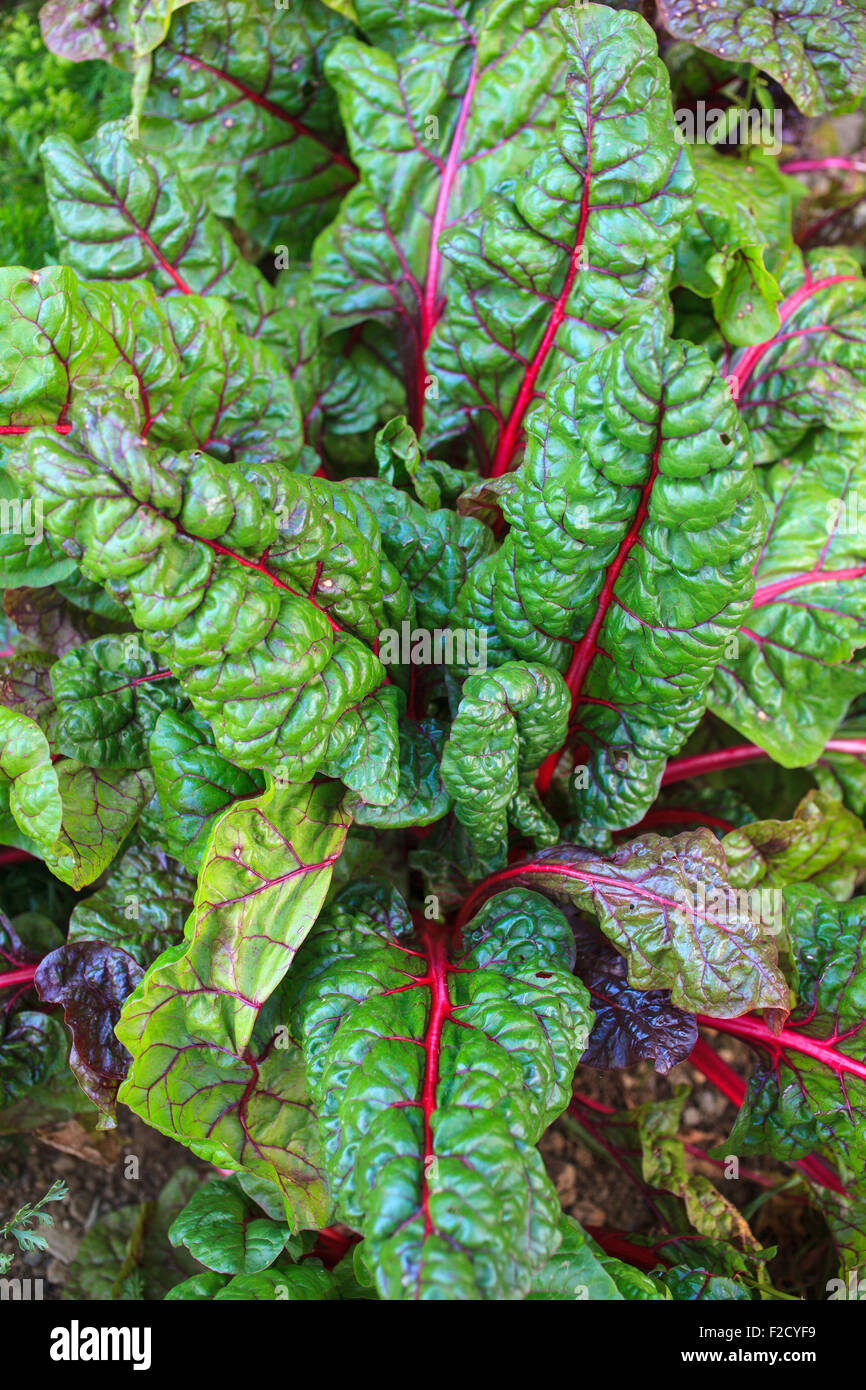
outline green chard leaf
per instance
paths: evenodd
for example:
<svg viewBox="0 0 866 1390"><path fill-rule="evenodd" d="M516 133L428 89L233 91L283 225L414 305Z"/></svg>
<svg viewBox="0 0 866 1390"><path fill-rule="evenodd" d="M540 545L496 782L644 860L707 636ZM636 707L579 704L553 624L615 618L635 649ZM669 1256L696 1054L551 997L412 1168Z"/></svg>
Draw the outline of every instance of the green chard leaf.
<svg viewBox="0 0 866 1390"><path fill-rule="evenodd" d="M735 643L729 646L712 679L709 707L786 768L814 763L835 732L853 698L866 689L866 676L852 659L865 642L864 603L866 596L866 452L862 436L822 434L805 442L795 456L758 473L757 482L767 504L770 525L755 568L755 592Z"/></svg>
<svg viewBox="0 0 866 1390"><path fill-rule="evenodd" d="M527 455L501 505L511 529L496 558L491 600L498 635L524 660L546 662L563 672L572 697L572 728L578 748L570 798L582 824L618 828L636 823L654 800L666 760L681 747L703 714L709 682L747 609L752 586L751 570L764 529L763 503L757 493L746 438L730 396L703 349L667 339L657 325L630 329L571 378L559 378L530 422ZM467 591L460 605L471 612L476 602ZM479 570L471 573L466 591L473 589Z"/></svg>
<svg viewBox="0 0 866 1390"><path fill-rule="evenodd" d="M722 843L734 887L750 890L756 887L780 888L788 884L810 882L826 890L832 898L842 902L850 898L866 877L866 830L858 817L824 792L814 790L805 797L790 820L756 821L725 834Z"/></svg>
<svg viewBox="0 0 866 1390"><path fill-rule="evenodd" d="M120 1099L155 1128L188 1146L201 1159L266 1180L283 1196L291 1227L325 1224L330 1206L321 1170L315 1122L307 1097L302 1060L286 1029L287 1013L279 988L324 899L349 824L339 806L340 788L330 784L314 788L270 789L254 801L230 808L215 822L202 863L196 897L185 940L159 957L125 1006L116 1033L134 1058Z"/></svg>
<svg viewBox="0 0 866 1390"><path fill-rule="evenodd" d="M94 405L84 407L80 430L66 437L34 430L12 464L16 475L43 497L49 531L76 541L85 573L121 592L156 659L175 676L199 713L211 722L219 751L241 767L271 770L287 781L309 780L326 758L343 757L340 774L352 777L344 750L361 726L361 704L384 683L384 670L371 649L384 619L378 534L370 511L333 485L271 467L249 482L239 471L199 453L175 455L151 446L117 418ZM384 734L397 751L396 707L379 703ZM380 794L385 803L396 794L396 777Z"/></svg>
<svg viewBox="0 0 866 1390"><path fill-rule="evenodd" d="M866 429L866 285L857 263L848 252L823 247L805 254L790 251L778 276L783 299L778 303L779 329L762 343L740 349L711 335L707 344L730 387L744 421L748 426L756 463L775 463L798 444L812 427L822 425L845 433L860 434Z"/></svg>
<svg viewBox="0 0 866 1390"><path fill-rule="evenodd" d="M866 1158L866 1063L864 941L866 918L863 898L836 904L823 889L803 884L785 889L788 927L795 952L800 982L798 1004L779 1033L756 1039L759 1059L750 1076L747 1093L730 1138L725 1141L726 1152L765 1153L787 1160L801 1158L815 1149L827 1149L841 1166L843 1180L860 1178ZM737 1021L738 1035L751 1042L755 1032L748 1019Z"/></svg>
<svg viewBox="0 0 866 1390"><path fill-rule="evenodd" d="M394 890L369 882L344 890L318 926L291 975L296 1017L321 1128L332 1192L342 1217L365 1233L365 1251L381 1296L394 1299L515 1298L529 1293L533 1276L560 1243L558 1202L533 1144L567 1102L574 1065L585 1044L591 1020L586 991L571 973L574 946L565 916L542 898L522 890L499 895L469 924L452 956L441 927L427 925L415 941L410 913Z"/></svg>
<svg viewBox="0 0 866 1390"><path fill-rule="evenodd" d="M230 1275L258 1273L273 1263L285 1246L288 1234L285 1224L270 1219L245 1195L235 1179L211 1181L200 1187L169 1229L169 1238L173 1246L183 1245L196 1260L210 1270Z"/></svg>
<svg viewBox="0 0 866 1390"><path fill-rule="evenodd" d="M559 673L541 666L515 662L506 664L489 673L471 676L464 684L460 702L442 758L442 779L455 801L456 816L477 841L478 853L499 868L507 858L507 817L543 844L555 844L560 835L556 822L543 811L532 786L532 776L544 757L562 744L567 730L570 705L569 691Z"/></svg>
<svg viewBox="0 0 866 1390"><path fill-rule="evenodd" d="M146 968L160 953L182 939L185 920L191 910L196 882L160 849L136 844L127 850L111 869L108 879L95 893L77 903L70 917L68 943L100 940L121 948Z"/></svg>
<svg viewBox="0 0 866 1390"><path fill-rule="evenodd" d="M351 28L315 0L294 0L290 9L257 0L217 0L214 4L189 6L176 12L166 39L156 51L141 123L141 139L150 148L163 147L180 165L187 188L203 197L217 216L236 220L259 243L305 258L315 234L330 222L357 176L346 150L334 93L324 78L323 61L338 38Z"/></svg>
<svg viewBox="0 0 866 1390"><path fill-rule="evenodd" d="M41 146L47 190L63 262L84 277L100 280L127 280L140 275L162 295L218 294L230 302L239 324L250 337L266 339L275 329L270 320L276 312L276 296L261 274L241 256L228 230L208 211L203 201L192 194L169 159L149 153L145 146L128 135L123 121L107 122L92 139L79 145L66 135L54 135Z"/></svg>
<svg viewBox="0 0 866 1390"><path fill-rule="evenodd" d="M789 1008L790 993L779 965L776 939L779 929L775 918L764 922L752 903L744 903L731 880L720 843L707 828L666 838L651 833L617 847L611 856L567 844L541 850L528 863L512 865L481 886L464 904L463 914L501 881L523 882L595 914L604 933L627 961L629 985L638 990L669 989L673 1004L689 1011L730 1018L757 1008Z"/></svg>
<svg viewBox="0 0 866 1390"><path fill-rule="evenodd" d="M172 843L189 872L195 873L215 819L236 801L256 796L264 791L264 779L261 773L243 771L217 752L210 725L192 709L180 715L168 709L159 715L150 738L149 754L164 821Z"/></svg>
<svg viewBox="0 0 866 1390"><path fill-rule="evenodd" d="M555 5L549 0L496 0L457 11L440 6L432 15L419 13L406 47L394 54L347 37L339 41L326 59L325 72L335 90L361 180L344 201L338 218L318 239L313 256L314 294L331 330L373 320L391 329L400 343L412 421L419 429L426 399L436 387L425 355L441 305L446 281L439 236L497 184L520 170L543 145L556 117L565 56L553 20ZM382 24L381 6L368 7ZM501 100L504 89L513 93L508 104Z"/></svg>
<svg viewBox="0 0 866 1390"><path fill-rule="evenodd" d="M791 250L792 195L776 164L756 150L741 158L724 157L708 146L695 146L689 149L696 180L695 203L676 250L675 283L713 301L713 310L725 339L734 347L766 342L780 329L780 320L777 305L783 294L772 271Z"/></svg>
<svg viewBox="0 0 866 1390"><path fill-rule="evenodd" d="M668 321L667 284L675 244L690 205L694 185L689 160L671 130L669 82L650 27L640 17L593 4L557 12L556 21L569 66L564 105L555 133L522 176L505 182L440 240L442 252L451 265L447 307L432 337L426 370L437 384L439 402L433 401L426 437L432 442L472 427L488 471L497 476L511 467L520 449L526 414L536 397L562 369L580 364L617 334L628 320L644 315Z"/></svg>
<svg viewBox="0 0 866 1390"><path fill-rule="evenodd" d="M54 745L60 752L98 767L140 767L148 765L148 740L162 711L185 709L187 702L175 680L160 667L150 652L144 649L137 634L109 635L75 648L51 668L51 680L58 711Z"/></svg>
<svg viewBox="0 0 866 1390"><path fill-rule="evenodd" d="M670 33L731 62L750 62L777 80L807 116L843 108L850 109L866 85L866 15L858 0L773 0L767 4L754 4L749 0L716 0L710 5L699 5L690 0L658 0L659 17Z"/></svg>

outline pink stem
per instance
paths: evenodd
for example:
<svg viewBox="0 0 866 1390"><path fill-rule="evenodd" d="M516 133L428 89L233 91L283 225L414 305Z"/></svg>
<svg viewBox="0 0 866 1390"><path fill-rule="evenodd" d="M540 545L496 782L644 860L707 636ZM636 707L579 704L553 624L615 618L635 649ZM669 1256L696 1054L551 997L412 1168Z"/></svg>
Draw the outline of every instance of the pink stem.
<svg viewBox="0 0 866 1390"><path fill-rule="evenodd" d="M743 744L715 750L706 753L676 758L669 761L661 780L661 786L723 770L770 756L765 750L753 744ZM842 739L829 739L823 751L866 756L866 739Z"/></svg>
<svg viewBox="0 0 866 1390"><path fill-rule="evenodd" d="M848 157L835 156L818 159L791 160L779 165L780 172L788 174L819 172L830 170L843 170L849 172L866 173L866 164L856 159Z"/></svg>
<svg viewBox="0 0 866 1390"><path fill-rule="evenodd" d="M835 275L816 281L808 280L779 305L780 329L812 295L837 283L853 282L857 277L850 275ZM739 363L729 378L733 398L737 400L758 362L767 350L773 346L777 339L778 333L773 338L745 349Z"/></svg>
<svg viewBox="0 0 866 1390"><path fill-rule="evenodd" d="M38 962L29 966L23 967L14 971L0 974L0 989L4 989L16 985L27 984L33 981L38 967Z"/></svg>

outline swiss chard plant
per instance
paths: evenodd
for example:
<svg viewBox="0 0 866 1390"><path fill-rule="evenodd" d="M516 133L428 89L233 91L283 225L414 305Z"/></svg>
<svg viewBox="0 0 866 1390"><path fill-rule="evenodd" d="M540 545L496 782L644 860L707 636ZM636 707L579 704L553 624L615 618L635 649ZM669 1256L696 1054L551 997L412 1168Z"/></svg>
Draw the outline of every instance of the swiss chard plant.
<svg viewBox="0 0 866 1390"><path fill-rule="evenodd" d="M59 129L40 148L59 262L0 270L0 569L7 628L0 675L0 1006L0 1134L88 1108L109 1128L122 1105L223 1173L191 1196L115 1222L113 1239L132 1242L99 1297L144 1297L144 1222L157 1221L179 1253L152 1287L174 1299L762 1299L847 1293L866 1259L866 348L866 286L857 249L795 236L814 161L791 158L812 122L856 109L866 85L866 12L860 0L560 5L547 0L192 0L48 0L40 24L50 53L72 63L101 59L128 76L130 111L82 141ZM649 1205L649 1227L583 1229L564 1210L537 1145L555 1121L623 1171ZM783 1292L739 1193L748 1181L812 1212L825 1252L814 1280ZM731 1135L697 1166L681 1117L699 1073L734 1105ZM642 1066L673 1077L662 1098L615 1112L592 1094L591 1072Z"/></svg>

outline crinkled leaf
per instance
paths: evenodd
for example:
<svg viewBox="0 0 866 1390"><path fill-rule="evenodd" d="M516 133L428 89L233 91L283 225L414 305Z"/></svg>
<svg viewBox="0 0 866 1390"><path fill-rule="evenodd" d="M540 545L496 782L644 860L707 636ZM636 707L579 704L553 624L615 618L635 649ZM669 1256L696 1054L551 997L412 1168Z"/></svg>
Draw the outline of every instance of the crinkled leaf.
<svg viewBox="0 0 866 1390"><path fill-rule="evenodd" d="M0 780L10 786L10 809L21 831L36 841L53 843L61 833L62 809L57 773L52 766L50 747L44 733L31 718L17 710L0 706Z"/></svg>
<svg viewBox="0 0 866 1390"><path fill-rule="evenodd" d="M750 62L777 80L807 116L853 106L866 84L866 15L858 0L773 0L768 4L754 4L747 0L716 0L710 5L695 4L693 0L659 0L659 19L673 35L732 62Z"/></svg>
<svg viewBox="0 0 866 1390"><path fill-rule="evenodd" d="M320 1121L333 1195L346 1219L366 1234L367 1257L382 1297L410 1299L519 1297L529 1291L534 1273L558 1244L558 1203L533 1146L566 1101L574 1066L591 1023L585 990L570 972L574 951L564 915L536 895L522 890L500 895L482 909L463 934L462 947L450 958L442 928L428 927L414 944L410 913L393 890L367 882L341 894L308 943L292 977L297 1019Z"/></svg>
<svg viewBox="0 0 866 1390"><path fill-rule="evenodd" d="M184 864L191 873L196 872L214 820L234 802L255 796L264 790L263 776L255 771L245 771L237 767L216 750L210 725L192 709L181 715L169 710L160 714L150 739L149 754L166 829Z"/></svg>
<svg viewBox="0 0 866 1390"><path fill-rule="evenodd" d="M444 816L452 806L452 800L444 785L441 770L442 753L445 740L445 725L439 719L421 719L417 721L402 719L399 724L399 762L397 795L386 805L366 804L359 796L350 794L345 801L346 811L352 815L357 824L382 829L397 829L428 825Z"/></svg>
<svg viewBox="0 0 866 1390"><path fill-rule="evenodd" d="M38 1011L20 1010L11 1019L0 1041L0 1135L14 1134L58 1121L78 1112L91 1110L91 1105L73 1078L68 1062L69 1046L66 1033L59 1019Z"/></svg>
<svg viewBox="0 0 866 1390"><path fill-rule="evenodd" d="M51 681L59 713L54 740L57 750L96 767L133 768L148 765L148 741L162 712L183 710L188 704L178 685L134 635L105 636L75 648L52 667Z"/></svg>
<svg viewBox="0 0 866 1390"><path fill-rule="evenodd" d="M763 530L763 506L756 492L746 439L728 392L703 349L667 339L656 325L625 332L619 341L598 353L574 378L557 381L530 424L526 457L501 505L511 529L497 557L491 598L498 634L525 660L544 661L564 671L572 696L577 772L572 781L572 805L584 824L617 828L636 823L654 800L667 757L680 748L701 717L712 672L747 609L752 565Z"/></svg>
<svg viewBox="0 0 866 1390"><path fill-rule="evenodd" d="M721 846L708 829L665 838L649 834L617 847L610 857L565 844L538 852L529 865L515 865L506 871L510 879L522 880L595 913L604 932L627 961L629 982L635 989L670 989L673 1003L692 1012L713 1012L727 1018L758 1008L789 1008L789 991L779 966L776 940L750 906L741 902L731 883Z"/></svg>
<svg viewBox="0 0 866 1390"><path fill-rule="evenodd" d="M751 150L745 158L726 158L705 146L696 146L689 150L696 178L695 203L676 249L675 282L706 298L712 298L715 316L727 341L736 347L765 342L780 328L777 305L783 294L771 269L791 246L792 195L773 161Z"/></svg>
<svg viewBox="0 0 866 1390"><path fill-rule="evenodd" d="M801 766L817 759L836 730L851 700L866 688L866 676L851 660L866 640L863 612L866 598L866 534L860 520L866 505L866 460L861 436L822 436L803 445L796 456L759 473L758 482L767 504L770 527L755 570L755 594L735 643L728 646L714 676L710 693L710 708L785 767Z"/></svg>
<svg viewBox="0 0 866 1390"><path fill-rule="evenodd" d="M554 135L523 174L488 195L478 211L444 234L440 247L452 266L446 310L433 336L427 370L438 383L438 410L430 415L429 438L434 439L473 426L496 475L510 466L519 448L527 408L563 366L582 363L640 312L667 318L666 287L675 245L694 187L689 161L672 130L668 76L657 54L655 37L644 19L596 4L558 11L557 22L568 63L565 104Z"/></svg>
<svg viewBox="0 0 866 1390"><path fill-rule="evenodd" d="M146 968L155 957L182 938L185 921L191 908L195 890L195 881L160 849L137 844L130 847L111 869L109 876L97 892L77 903L70 917L68 943L99 940L121 948Z"/></svg>
<svg viewBox="0 0 866 1390"><path fill-rule="evenodd" d="M837 901L849 899L866 877L866 832L860 820L839 801L820 791L811 791L799 804L792 819L756 821L728 833L722 842L729 869L730 882L737 889L780 888L788 884L809 882L826 890Z"/></svg>
<svg viewBox="0 0 866 1390"><path fill-rule="evenodd" d="M483 675L472 675L464 684L460 702L442 757L442 780L454 800L456 815L478 843L478 852L499 868L505 863L507 847L507 818L514 799L532 797L531 778L544 757L564 742L570 708L570 695L563 679L556 671L540 665L512 662ZM540 813L536 839L543 844L555 843L560 835L555 820Z"/></svg>
<svg viewBox="0 0 866 1390"><path fill-rule="evenodd" d="M727 377L749 432L756 463L775 462L792 450L813 426L823 425L847 433L862 433L866 426L866 285L858 264L848 252L823 248L808 253L803 261L799 253L789 252L778 278L783 297L779 304L780 330L763 343L742 349L711 341L722 373Z"/></svg>
<svg viewBox="0 0 866 1390"><path fill-rule="evenodd" d="M803 1157L816 1148L828 1148L847 1176L859 1177L866 1159L866 1035L863 1022L866 1009L866 970L864 966L864 937L866 926L863 899L835 904L826 892L806 884L785 889L788 923L800 975L799 1000L787 1024L766 1049L761 1048L732 1135L725 1142L726 1150L743 1153L764 1152L787 1160Z"/></svg>
<svg viewBox="0 0 866 1390"><path fill-rule="evenodd" d="M315 234L329 223L357 177L346 152L335 97L324 77L323 62L330 48L350 27L314 0L293 0L291 7L277 7L262 0L221 0L180 9L165 40L156 51L140 131L147 146L162 145L181 167L187 187L205 198L215 214L240 223L258 242L305 257Z"/></svg>
<svg viewBox="0 0 866 1390"><path fill-rule="evenodd" d="M339 722L382 684L384 672L369 646L384 618L377 534L370 511L334 485L273 469L249 481L237 470L199 453L175 455L155 450L114 417L87 406L80 432L64 438L34 430L13 467L44 499L50 532L73 538L82 551L82 568L91 578L118 582L150 647L178 679L197 709L212 725L220 752L240 766L275 770L287 781L309 780L327 755L333 734L337 753L348 731ZM331 613L352 630L343 632Z"/></svg>
<svg viewBox="0 0 866 1390"><path fill-rule="evenodd" d="M418 424L438 370L425 364L425 353L442 301L445 279L439 236L502 180L518 171L543 145L556 116L564 57L550 0L497 0L489 6L474 5L460 13L442 8L434 24L420 23L412 41L395 55L346 36L329 54L324 71L335 90L361 180L345 199L338 218L316 243L313 263L315 296L332 329L374 319L392 328L400 345L413 422Z"/></svg>
<svg viewBox="0 0 866 1390"><path fill-rule="evenodd" d="M63 262L84 277L109 280L145 277L162 294L215 294L229 300L239 322L250 337L268 336L276 303L273 291L255 268L243 260L229 232L188 189L168 159L149 153L143 145L127 136L124 122L107 122L92 139L79 145L66 135L53 135L40 147L50 204Z"/></svg>
<svg viewBox="0 0 866 1390"><path fill-rule="evenodd" d="M169 1238L173 1246L183 1245L198 1262L213 1271L226 1274L257 1273L273 1263L285 1245L288 1233L284 1223L270 1220L243 1193L235 1180L207 1182L199 1189L170 1227Z"/></svg>
<svg viewBox="0 0 866 1390"><path fill-rule="evenodd" d="M276 992L321 906L348 827L339 805L340 787L329 784L316 788L270 789L256 800L231 807L216 821L201 867L194 909L187 925L187 939L160 956L126 1006L116 1033L134 1057L121 1099L153 1126L191 1148L198 1156L220 1166L245 1169L273 1184L286 1200L292 1225L322 1225L330 1209L320 1167L315 1121L309 1108L301 1059L282 1025L287 1021Z"/></svg>
<svg viewBox="0 0 866 1390"><path fill-rule="evenodd" d="M604 936L579 916L573 923L577 950L575 971L589 990L595 1017L587 1047L580 1059L580 1064L608 1070L631 1066L644 1060L652 1061L656 1071L664 1075L689 1056L697 1039L697 1024L694 1016L675 1007L667 990L636 989L629 984L625 961Z"/></svg>

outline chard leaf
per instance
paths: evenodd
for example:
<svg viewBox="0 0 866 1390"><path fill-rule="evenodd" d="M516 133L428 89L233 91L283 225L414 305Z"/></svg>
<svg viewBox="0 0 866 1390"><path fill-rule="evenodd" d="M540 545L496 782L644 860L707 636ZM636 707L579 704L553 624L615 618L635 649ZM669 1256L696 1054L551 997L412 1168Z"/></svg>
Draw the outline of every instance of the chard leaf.
<svg viewBox="0 0 866 1390"><path fill-rule="evenodd" d="M747 0L715 0L712 5L695 4L692 0L659 0L659 19L673 35L732 62L751 62L781 84L804 114L812 116L839 109L850 109L866 85L866 16L858 0L773 0L767 4L754 4Z"/></svg>
<svg viewBox="0 0 866 1390"><path fill-rule="evenodd" d="M30 1130L63 1119L76 1112L91 1111L91 1105L73 1078L69 1068L67 1035L59 1018L33 1010L20 1010L13 1015L0 1040L0 1135L4 1136Z"/></svg>
<svg viewBox="0 0 866 1390"><path fill-rule="evenodd" d="M161 850L136 844L128 849L112 868L107 881L93 894L77 903L70 918L67 942L100 941L121 948L145 968L162 952L182 938L185 921L191 909L195 888L195 881Z"/></svg>
<svg viewBox="0 0 866 1390"><path fill-rule="evenodd" d="M664 1075L690 1055L698 1036L695 1016L675 1007L667 990L636 989L628 981L626 962L605 937L580 916L573 921L577 952L575 971L589 990L595 1017L587 1047L580 1059L580 1065L609 1070L631 1066L643 1060L651 1060L656 1071Z"/></svg>
<svg viewBox="0 0 866 1390"><path fill-rule="evenodd" d="M260 773L241 770L216 750L210 725L192 709L180 715L168 710L159 715L150 739L149 754L163 816L168 833L189 873L196 873L214 820L234 802L255 796L264 790L264 779Z"/></svg>
<svg viewBox="0 0 866 1390"><path fill-rule="evenodd" d="M92 282L81 285L80 297L87 314L109 340L117 361L112 364L111 383L135 406L142 436L181 449L201 449L216 457L252 467L267 461L294 462L302 444L301 421L290 378L275 350L245 335L236 324L233 308L220 299L190 293L161 299L146 280L133 280L128 283Z"/></svg>
<svg viewBox="0 0 866 1390"><path fill-rule="evenodd" d="M725 158L707 146L695 146L689 151L696 178L695 205L676 249L675 282L705 298L712 298L715 317L727 341L734 347L765 342L781 328L777 305L783 294L771 269L791 250L792 193L772 160L751 149L746 158Z"/></svg>
<svg viewBox="0 0 866 1390"><path fill-rule="evenodd" d="M369 510L370 538L352 520L361 507L334 486L271 468L249 481L238 471L198 453L176 456L144 443L133 430L95 405L84 408L81 428L68 438L34 430L13 462L14 472L43 498L50 533L76 541L88 577L117 584L162 667L170 668L197 709L212 725L220 752L240 766L275 771L286 781L310 780L329 753L332 733L337 753L346 734L338 725L384 682L382 667L365 642L340 628L331 611L370 642L383 618L378 540ZM396 747L396 718L390 732Z"/></svg>
<svg viewBox="0 0 866 1390"><path fill-rule="evenodd" d="M688 158L671 129L669 83L652 31L641 17L594 4L559 11L556 18L569 67L565 103L554 134L520 178L507 180L440 240L441 249L452 265L447 308L433 336L426 367L438 386L438 405L426 431L431 442L471 427L481 438L481 451L495 477L510 468L520 448L526 411L561 369L581 363L615 336L629 318L645 314L667 321L666 291L674 247L692 198L693 180Z"/></svg>
<svg viewBox="0 0 866 1390"><path fill-rule="evenodd" d="M703 349L667 339L657 326L641 326L601 351L572 378L559 378L530 424L526 457L501 505L512 529L497 556L491 600L499 636L525 660L546 662L563 670L572 698L572 728L579 743L571 801L583 824L619 828L638 822L657 794L666 758L680 748L701 717L712 673L747 610L753 560L764 529L763 506L757 494L746 439L730 396Z"/></svg>
<svg viewBox="0 0 866 1390"><path fill-rule="evenodd" d="M359 795L348 795L345 807L358 825L392 829L426 826L444 816L451 807L452 800L444 785L440 766L445 739L445 725L439 719L423 719L416 721L402 719L399 724L399 762L397 795L386 805L366 804Z"/></svg>
<svg viewBox="0 0 866 1390"><path fill-rule="evenodd" d="M170 162L153 154L126 134L124 122L107 122L92 139L78 146L68 135L54 135L44 142L41 150L50 205L63 262L84 277L100 280L127 280L140 275L162 295L217 294L229 301L241 327L251 337L268 336L276 306L274 292L255 268L243 260L228 230L191 194Z"/></svg>
<svg viewBox="0 0 866 1390"><path fill-rule="evenodd" d="M141 138L150 147L161 146L179 162L187 187L204 198L217 216L235 220L259 243L305 258L315 235L335 217L342 197L355 183L355 171L346 153L335 97L324 78L323 61L331 47L350 27L313 0L294 0L290 8L249 0L240 7L232 0L218 0L213 4L183 8L174 17L166 40L157 48L143 112Z"/></svg>
<svg viewBox="0 0 866 1390"><path fill-rule="evenodd" d="M162 711L185 709L187 702L178 685L133 635L104 636L73 649L51 668L51 682L59 711L54 743L58 751L97 767L136 768L148 765L148 740Z"/></svg>
<svg viewBox="0 0 866 1390"><path fill-rule="evenodd" d="M441 927L426 927L414 946L410 913L394 891L368 882L342 892L309 941L292 977L296 1017L320 1122L332 1191L344 1218L365 1233L365 1252L381 1296L394 1299L513 1298L528 1294L534 1274L558 1245L558 1202L533 1144L567 1102L573 1069L590 1027L586 992L571 973L573 949L568 921L551 904L524 890L502 894L484 907L463 934L461 950L451 957Z"/></svg>
<svg viewBox="0 0 866 1390"><path fill-rule="evenodd" d="M325 72L336 93L361 181L345 198L338 218L316 243L313 261L315 297L331 330L373 319L393 330L401 346L412 420L419 429L426 399L436 387L424 358L441 306L445 282L439 236L502 180L517 172L543 145L556 116L563 61L562 47L551 19L555 8L550 0L497 0L461 13L441 7L434 23L419 18L413 40L395 55L348 37L339 41L326 59ZM502 90L511 90L514 99L503 105Z"/></svg>
<svg viewBox="0 0 866 1390"><path fill-rule="evenodd" d="M187 1146L201 1159L267 1180L283 1195L291 1227L324 1225L330 1210L300 1056L289 1040L279 987L322 904L349 825L339 806L340 787L329 784L315 788L269 789L257 800L229 808L215 823L202 863L194 908L186 929L186 939L160 956L125 1006L116 1034L134 1058L120 1098L152 1126Z"/></svg>
<svg viewBox="0 0 866 1390"><path fill-rule="evenodd" d="M442 780L454 800L456 816L472 835L479 854L500 868L506 862L508 815L515 798L530 798L532 775L544 757L564 742L570 707L569 692L560 674L543 666L509 662L490 673L471 676L464 685L460 702L442 758ZM555 843L559 835L556 822L539 810L538 834L541 843Z"/></svg>
<svg viewBox="0 0 866 1390"><path fill-rule="evenodd" d="M487 895L503 880L524 882L594 913L603 932L627 961L629 983L636 989L670 989L672 1003L691 1012L705 1012L710 1001L720 1017L732 1017L756 1008L789 1008L789 991L779 964L773 932L739 900L729 878L722 847L708 829L665 838L650 834L619 846L608 857L567 844L539 851L528 864L513 865L480 886L463 907L466 914L480 895Z"/></svg>
<svg viewBox="0 0 866 1390"><path fill-rule="evenodd" d="M860 820L839 802L821 791L811 791L799 805L792 819L755 821L726 834L722 841L733 887L750 890L757 886L782 888L786 884L809 882L826 890L831 897L839 901L849 899L866 877L866 832Z"/></svg>
<svg viewBox="0 0 866 1390"><path fill-rule="evenodd" d="M562 1244L534 1280L532 1292L528 1296L529 1301L601 1300L614 1301L641 1299L664 1301L670 1297L664 1285L618 1260L605 1257L601 1249L573 1218L564 1215L561 1219Z"/></svg>
<svg viewBox="0 0 866 1390"><path fill-rule="evenodd" d="M851 660L866 640L863 611L866 594L866 503L866 460L861 437L824 434L805 443L795 456L758 473L758 483L767 505L770 526L755 569L755 594L737 638L717 668L710 691L710 707L784 767L800 766L816 761L835 732L851 700L866 688L866 677Z"/></svg>
<svg viewBox="0 0 866 1390"><path fill-rule="evenodd" d="M169 1228L169 1239L173 1246L183 1245L196 1260L210 1270L229 1275L257 1273L271 1265L285 1246L287 1235L285 1224L270 1219L245 1195L236 1180L210 1181L201 1186Z"/></svg>
<svg viewBox="0 0 866 1390"><path fill-rule="evenodd" d="M757 1044L760 1057L750 1076L746 1097L726 1147L727 1152L762 1153L789 1160L805 1156L816 1148L826 1148L854 1180L861 1175L866 1157L866 1039L863 1029L864 1005L864 936L866 921L862 899L837 904L820 888L804 884L785 889L788 926L795 952L800 981L799 1002L779 1034L753 1038L749 1019L737 1021L738 1035Z"/></svg>
<svg viewBox="0 0 866 1390"><path fill-rule="evenodd" d="M347 486L371 508L377 520L384 552L404 581L413 600L419 625L432 631L448 629L462 584L473 567L494 551L494 541L490 529L474 518L461 516L448 509L430 511L383 479L349 479ZM391 647L382 650L383 659L395 663L400 661L403 643L391 639L396 652L388 658Z"/></svg>
<svg viewBox="0 0 866 1390"><path fill-rule="evenodd" d="M735 351L729 344L716 348L720 370L727 378L749 431L756 463L776 462L797 445L811 427L820 425L847 433L861 434L866 428L866 286L856 259L842 250L823 248L808 253L803 261L798 253L790 252L778 277L783 297L778 306L780 329L763 343Z"/></svg>
<svg viewBox="0 0 866 1390"><path fill-rule="evenodd" d="M50 747L44 733L34 721L20 712L0 706L0 781L10 786L10 809L21 831L36 841L55 841L60 832L62 812L57 776L52 766Z"/></svg>
<svg viewBox="0 0 866 1390"><path fill-rule="evenodd" d="M99 877L109 865L130 833L153 792L153 780L146 770L94 769L70 759L56 764L55 769L62 810L62 822L59 835L53 842L42 840L39 847L52 873L74 888L81 889Z"/></svg>
<svg viewBox="0 0 866 1390"><path fill-rule="evenodd" d="M143 977L142 967L119 946L100 941L80 941L65 944L44 957L36 972L35 981L41 1001L63 1005L64 1019L73 1036L68 1064L85 1094L100 1110L100 1128L114 1127L116 1098L119 1085L126 1074L129 1058L114 1032L123 1002Z"/></svg>
<svg viewBox="0 0 866 1390"><path fill-rule="evenodd" d="M77 890L94 881L106 869L133 828L154 790L150 772L91 768L71 759L53 762L46 736L32 720L18 711L0 706L0 789L10 786L8 808L25 842L22 847L41 856L56 876Z"/></svg>
<svg viewBox="0 0 866 1390"><path fill-rule="evenodd" d="M105 5L94 5L91 0L49 0L40 11L40 22L44 43L54 54L75 62L101 58L125 69L131 68L135 60L151 52L165 37L172 14L191 0L118 0L111 0Z"/></svg>

